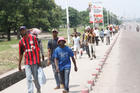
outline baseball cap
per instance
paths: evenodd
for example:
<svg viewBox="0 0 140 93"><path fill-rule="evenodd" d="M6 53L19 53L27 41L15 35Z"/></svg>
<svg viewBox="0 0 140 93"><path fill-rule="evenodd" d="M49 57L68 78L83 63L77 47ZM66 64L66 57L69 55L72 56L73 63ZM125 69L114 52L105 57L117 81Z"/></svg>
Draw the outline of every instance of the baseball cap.
<svg viewBox="0 0 140 93"><path fill-rule="evenodd" d="M52 29L52 32L57 32L58 34L58 30L56 29Z"/></svg>
<svg viewBox="0 0 140 93"><path fill-rule="evenodd" d="M26 26L21 26L20 29L20 31L23 30L27 29L26 28Z"/></svg>

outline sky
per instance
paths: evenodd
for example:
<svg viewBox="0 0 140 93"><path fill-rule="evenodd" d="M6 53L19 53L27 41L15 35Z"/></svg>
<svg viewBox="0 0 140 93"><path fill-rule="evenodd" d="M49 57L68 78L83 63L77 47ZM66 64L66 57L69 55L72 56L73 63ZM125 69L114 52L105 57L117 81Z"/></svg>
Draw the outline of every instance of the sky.
<svg viewBox="0 0 140 93"><path fill-rule="evenodd" d="M104 7L108 10L112 12L118 16L122 17L120 16L122 16L128 19L136 18L140 18L140 0L99 0L102 2ZM70 6L78 10L79 11L83 11L87 9L88 7L89 2L94 2L92 1L96 2L94 1L100 1L98 0L68 0L69 4L69 6ZM55 0L56 4L60 6L64 9L66 6L66 0Z"/></svg>

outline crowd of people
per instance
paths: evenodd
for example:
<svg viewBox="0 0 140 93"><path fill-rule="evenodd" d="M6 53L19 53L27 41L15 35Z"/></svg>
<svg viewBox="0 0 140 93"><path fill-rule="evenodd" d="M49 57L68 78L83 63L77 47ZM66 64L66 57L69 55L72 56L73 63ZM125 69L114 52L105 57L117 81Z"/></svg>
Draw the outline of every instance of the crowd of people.
<svg viewBox="0 0 140 93"><path fill-rule="evenodd" d="M99 29L98 27L92 28L89 26L86 27L83 34L82 34L75 29L72 35L73 47L70 47L66 45L66 41L64 37L58 37L58 35L59 31L57 29L53 29L52 32L52 39L49 40L47 45L48 50L47 55L47 63L48 67L51 64L54 75L54 78L56 82L56 87L53 89L57 89L64 88L63 93L68 93L69 91L69 79L71 67L71 58L74 65L74 69L77 73L78 69L76 63L76 59L81 58L83 54L83 51L87 51L86 52L91 61L94 58L96 58L96 51L95 47L100 45L100 40L103 44L104 43L107 45L111 44L110 43L110 37L111 37L117 33L119 28L118 26L114 26L110 25L104 30L104 28ZM27 79L28 93L34 93L32 77L34 78L34 83L37 90L37 93L41 93L41 84L39 83L38 74L38 70L40 66L41 68L41 57L43 61L45 60L44 56L44 52L42 46L41 40L38 37L38 33L37 33L31 30L33 29L27 30L26 26L21 26L20 29L21 34L22 38L19 42L19 67L18 65L19 71L22 71L21 66L21 62L24 54L25 73Z"/></svg>
<svg viewBox="0 0 140 93"><path fill-rule="evenodd" d="M94 56L94 58L96 58L96 54L95 53L96 49L95 46L98 46L100 41L103 43L107 44L105 45L110 45L110 38L111 38L118 32L119 28L118 26L114 26L111 25L107 26L105 30L103 28L99 29L98 27L92 28L89 26L86 27L83 34L82 35L74 29L74 33L70 36L72 36L73 44L73 49L75 56L76 60L77 59L77 55L78 55L80 59L81 57L83 53L84 52L81 52L85 50L88 56L92 61ZM80 38L81 36L81 40Z"/></svg>

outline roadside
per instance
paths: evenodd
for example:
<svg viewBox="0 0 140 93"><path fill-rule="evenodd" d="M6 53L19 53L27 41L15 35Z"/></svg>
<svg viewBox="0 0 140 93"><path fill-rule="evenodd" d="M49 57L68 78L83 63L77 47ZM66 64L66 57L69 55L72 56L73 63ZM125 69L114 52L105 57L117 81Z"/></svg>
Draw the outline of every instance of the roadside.
<svg viewBox="0 0 140 93"><path fill-rule="evenodd" d="M95 82L95 86L94 86L92 91L89 93L116 93L115 91L117 87L116 83L117 81L118 76L118 72L120 64L119 61L120 63L119 58L120 58L119 53L119 46L120 48L119 44L121 35L121 32L120 34L117 41L114 46L110 54L109 55L108 59L107 59L103 69L102 70L102 71L98 78L96 84Z"/></svg>
<svg viewBox="0 0 140 93"><path fill-rule="evenodd" d="M71 70L70 85L70 93L80 93L81 89L85 87L86 87L87 82L90 78L93 72L93 71L96 67L99 62L103 56L104 56L105 52L109 46L108 44L108 46L104 44L100 43L100 45L96 47L96 54L97 58L93 60L90 60L86 54L84 52L84 56L83 54L82 58L77 60L78 72L74 72L73 67L73 65ZM47 67L44 70L45 73L47 78L47 82L42 88L42 93L61 93L62 90L60 89L61 90L56 90L52 89L55 87L55 80L54 82L53 74L51 66ZM6 89L1 92L2 93L25 93L27 92L26 79L23 80Z"/></svg>

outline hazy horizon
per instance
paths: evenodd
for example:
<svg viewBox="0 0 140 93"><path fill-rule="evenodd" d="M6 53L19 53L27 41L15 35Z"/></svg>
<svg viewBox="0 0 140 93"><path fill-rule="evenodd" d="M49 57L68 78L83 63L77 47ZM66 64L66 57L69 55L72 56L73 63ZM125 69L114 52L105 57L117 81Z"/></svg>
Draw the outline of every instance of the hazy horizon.
<svg viewBox="0 0 140 93"><path fill-rule="evenodd" d="M140 18L140 12L138 11L140 8L140 0L129 0L131 1L125 0L100 0L101 1L102 1L104 8L105 8L110 11L117 15L118 16L122 16L128 19L136 18ZM87 9L88 7L88 3L92 1L94 1L92 0L69 0L69 6L74 8L78 10L79 11L83 11ZM66 6L66 0L55 0L56 4L60 6L64 9ZM94 0L95 1L99 1L98 0Z"/></svg>

